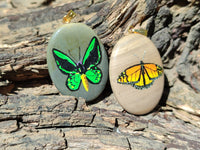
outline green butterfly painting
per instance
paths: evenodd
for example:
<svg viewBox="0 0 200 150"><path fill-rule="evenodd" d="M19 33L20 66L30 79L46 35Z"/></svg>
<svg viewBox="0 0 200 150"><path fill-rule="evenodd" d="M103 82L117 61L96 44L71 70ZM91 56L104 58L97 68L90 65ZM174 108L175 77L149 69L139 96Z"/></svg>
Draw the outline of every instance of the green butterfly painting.
<svg viewBox="0 0 200 150"><path fill-rule="evenodd" d="M53 48L52 52L55 59L55 61L59 70L64 74L68 76L66 81L66 85L69 90L73 91L77 91L79 88L82 82L86 92L90 91L89 90L89 85L88 81L92 84L99 84L101 81L103 74L102 76L102 71L97 67L101 61L101 51L99 43L97 38L94 36L91 40L87 49L82 60L77 63L76 64L72 58L71 58L66 54L57 49Z"/></svg>

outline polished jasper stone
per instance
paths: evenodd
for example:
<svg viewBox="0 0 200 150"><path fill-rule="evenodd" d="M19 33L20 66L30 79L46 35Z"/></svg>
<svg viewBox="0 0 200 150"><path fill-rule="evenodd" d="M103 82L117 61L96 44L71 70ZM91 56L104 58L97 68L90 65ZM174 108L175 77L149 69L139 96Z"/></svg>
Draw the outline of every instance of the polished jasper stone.
<svg viewBox="0 0 200 150"><path fill-rule="evenodd" d="M161 98L164 86L164 75L162 63L161 58L157 49L154 45L149 38L139 34L131 34L126 36L119 40L113 49L110 61L109 75L111 84L114 94L118 101L125 110L131 113L139 115L148 113L155 108Z"/></svg>
<svg viewBox="0 0 200 150"><path fill-rule="evenodd" d="M94 99L99 96L105 87L107 81L108 75L108 62L107 55L103 46L99 39L93 30L84 24L78 23L70 23L62 26L55 31L50 40L47 49L47 61L49 73L52 80L55 85L60 92L64 95L71 95L77 97L82 97L89 101Z"/></svg>

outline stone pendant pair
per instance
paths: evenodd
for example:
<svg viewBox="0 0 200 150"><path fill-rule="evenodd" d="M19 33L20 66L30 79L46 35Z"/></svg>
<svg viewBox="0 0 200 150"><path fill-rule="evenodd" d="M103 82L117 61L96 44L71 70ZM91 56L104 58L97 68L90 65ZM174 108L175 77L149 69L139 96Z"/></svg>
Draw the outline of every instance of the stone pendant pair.
<svg viewBox="0 0 200 150"><path fill-rule="evenodd" d="M98 37L92 29L84 24L80 23L70 23L62 26L54 32L49 42L47 49L47 63L50 76L57 89L64 95L72 95L76 97L82 97L86 99L86 101L91 101L97 98L103 91L106 85L108 77L108 71L113 92L116 98L123 108L130 113L137 114L145 114L151 111L158 103L162 95L164 84L164 79L162 63L159 53L153 43L145 36L138 34L131 34L126 36L119 40L113 49L108 68L108 60L106 52L103 45Z"/></svg>

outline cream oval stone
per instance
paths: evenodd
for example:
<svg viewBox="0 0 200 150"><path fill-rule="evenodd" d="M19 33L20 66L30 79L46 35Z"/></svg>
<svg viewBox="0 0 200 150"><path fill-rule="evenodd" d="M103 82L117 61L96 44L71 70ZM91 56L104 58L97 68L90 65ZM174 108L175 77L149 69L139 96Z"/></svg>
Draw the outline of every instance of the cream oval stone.
<svg viewBox="0 0 200 150"><path fill-rule="evenodd" d="M149 38L139 34L130 34L120 39L114 47L110 58L109 75L112 89L115 96L118 101L124 109L130 113L134 114L139 115L145 114L153 110L158 103L162 95L164 86L164 76L163 67L162 63L161 58L157 49L154 45ZM144 76L145 82L143 79ZM148 74L147 76L146 71Z"/></svg>
<svg viewBox="0 0 200 150"><path fill-rule="evenodd" d="M64 95L71 95L77 97L82 97L86 99L86 101L90 101L98 97L103 90L106 84L108 76L108 62L107 55L103 46L98 37L92 29L84 24L80 23L70 23L62 26L54 32L48 44L47 51L47 61L49 73L52 80L55 85L60 92Z"/></svg>

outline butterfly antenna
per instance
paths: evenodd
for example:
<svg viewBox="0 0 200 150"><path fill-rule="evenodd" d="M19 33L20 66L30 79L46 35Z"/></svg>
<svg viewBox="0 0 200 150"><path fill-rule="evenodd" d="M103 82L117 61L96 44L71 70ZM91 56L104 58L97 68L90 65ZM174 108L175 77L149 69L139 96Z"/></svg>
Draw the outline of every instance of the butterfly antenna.
<svg viewBox="0 0 200 150"><path fill-rule="evenodd" d="M146 52L145 50L142 58L142 60L144 60L144 57Z"/></svg>
<svg viewBox="0 0 200 150"><path fill-rule="evenodd" d="M72 56L71 51L72 50L68 50L68 52L71 58L73 58L73 60L77 60Z"/></svg>
<svg viewBox="0 0 200 150"><path fill-rule="evenodd" d="M81 58L80 53L80 45L79 48L79 62Z"/></svg>
<svg viewBox="0 0 200 150"><path fill-rule="evenodd" d="M146 51L145 50L142 58L142 62L144 59L145 55ZM134 56L140 60L140 59L135 53Z"/></svg>
<svg viewBox="0 0 200 150"><path fill-rule="evenodd" d="M140 59L135 53L134 56L140 60Z"/></svg>

